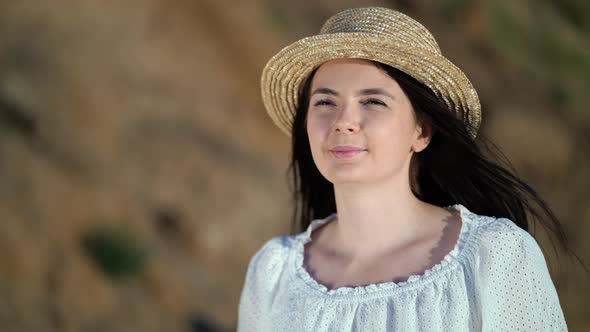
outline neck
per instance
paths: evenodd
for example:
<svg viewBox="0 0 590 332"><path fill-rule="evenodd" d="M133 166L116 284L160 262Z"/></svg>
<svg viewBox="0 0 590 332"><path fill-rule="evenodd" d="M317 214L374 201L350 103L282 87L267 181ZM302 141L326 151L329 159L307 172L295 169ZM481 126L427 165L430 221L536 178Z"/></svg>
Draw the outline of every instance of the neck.
<svg viewBox="0 0 590 332"><path fill-rule="evenodd" d="M439 208L421 201L415 197L410 188L409 180L405 181L398 178L369 185L348 184L334 185L337 210L337 221L334 226L334 243L348 256L354 259L360 259L377 256L394 248L400 248L416 239L420 234L424 234L434 210Z"/></svg>

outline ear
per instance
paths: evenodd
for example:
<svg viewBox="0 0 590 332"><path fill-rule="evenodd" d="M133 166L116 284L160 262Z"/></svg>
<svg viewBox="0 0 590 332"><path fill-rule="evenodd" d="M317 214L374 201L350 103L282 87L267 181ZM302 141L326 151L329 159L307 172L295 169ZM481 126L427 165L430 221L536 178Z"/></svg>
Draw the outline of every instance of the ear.
<svg viewBox="0 0 590 332"><path fill-rule="evenodd" d="M420 152L425 149L428 145L432 136L432 126L428 122L424 121L424 122L417 124L416 128L417 136L412 146L412 150L416 153Z"/></svg>

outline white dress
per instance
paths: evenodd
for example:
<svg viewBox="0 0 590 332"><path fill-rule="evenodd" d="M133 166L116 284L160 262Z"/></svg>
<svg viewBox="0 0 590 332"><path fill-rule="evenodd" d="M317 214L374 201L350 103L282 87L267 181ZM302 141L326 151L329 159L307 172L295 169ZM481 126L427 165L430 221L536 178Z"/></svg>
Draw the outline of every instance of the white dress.
<svg viewBox="0 0 590 332"><path fill-rule="evenodd" d="M480 216L458 204L447 208L460 211L463 223L457 243L442 261L420 275L413 275L403 282L387 282L355 287L342 287L330 290L313 279L303 266L304 244L310 241L312 231L333 218L329 217L312 221L307 230L297 235L275 237L270 240L251 258L240 299L238 315L238 331L480 331L568 331L555 287L551 279L544 256L536 240L509 219Z"/></svg>

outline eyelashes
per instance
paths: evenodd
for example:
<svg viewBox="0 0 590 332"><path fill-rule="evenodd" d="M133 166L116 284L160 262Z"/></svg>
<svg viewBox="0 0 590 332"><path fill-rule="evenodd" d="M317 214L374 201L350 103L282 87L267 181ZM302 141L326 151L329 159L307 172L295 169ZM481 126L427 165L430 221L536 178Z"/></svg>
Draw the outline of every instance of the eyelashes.
<svg viewBox="0 0 590 332"><path fill-rule="evenodd" d="M370 98L363 102L362 103L366 105L368 104L372 105L387 106L387 104L382 101L378 99L372 98Z"/></svg>
<svg viewBox="0 0 590 332"><path fill-rule="evenodd" d="M369 105L382 106L387 107L386 103L379 99L373 98L368 98L368 99L360 101L360 104L364 105ZM313 106L336 106L336 104L334 101L327 99L320 99L313 104Z"/></svg>
<svg viewBox="0 0 590 332"><path fill-rule="evenodd" d="M317 107L326 106L336 106L336 103L328 99L321 99L317 101L312 105Z"/></svg>
<svg viewBox="0 0 590 332"><path fill-rule="evenodd" d="M336 105L333 101L325 99L321 99L314 103L314 106L334 106Z"/></svg>

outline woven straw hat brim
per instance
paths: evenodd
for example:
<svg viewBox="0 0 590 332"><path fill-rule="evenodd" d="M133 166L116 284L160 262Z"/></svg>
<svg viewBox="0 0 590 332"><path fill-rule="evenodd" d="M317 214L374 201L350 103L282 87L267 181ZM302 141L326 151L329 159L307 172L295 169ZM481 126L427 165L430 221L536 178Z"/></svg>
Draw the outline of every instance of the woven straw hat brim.
<svg viewBox="0 0 590 332"><path fill-rule="evenodd" d="M284 48L269 60L262 73L261 82L262 98L266 109L273 122L284 132L290 136L301 86L310 73L321 64L331 60L345 58L357 58L377 61L399 69L413 77L431 89L466 125L471 136L475 139L481 120L481 108L478 96L470 81L460 69L443 56L421 47L401 41L395 41L375 34L360 32L347 32L343 33L322 34L304 38Z"/></svg>

